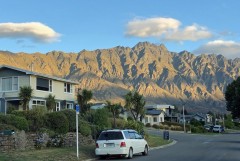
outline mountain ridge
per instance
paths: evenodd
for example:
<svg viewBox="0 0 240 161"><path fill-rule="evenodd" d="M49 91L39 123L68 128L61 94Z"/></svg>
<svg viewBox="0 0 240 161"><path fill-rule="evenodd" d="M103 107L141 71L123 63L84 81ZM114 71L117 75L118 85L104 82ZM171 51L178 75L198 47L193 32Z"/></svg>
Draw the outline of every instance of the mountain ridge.
<svg viewBox="0 0 240 161"><path fill-rule="evenodd" d="M113 102L124 102L124 95L130 90L135 90L144 95L148 104L156 103L163 104L172 104L181 108L182 104L186 102L186 106L189 111L195 111L206 112L210 111L225 112L225 106L224 93L226 86L240 75L240 59L237 58L233 60L225 58L223 55L195 55L185 50L178 53L169 51L163 44L157 45L147 42L140 42L131 48L129 47L118 46L107 49L97 49L92 51L84 50L77 53L65 53L61 51L52 51L45 54L37 53L32 54L22 53L15 53L0 51L0 64L4 64L18 67L29 70L33 62L34 71L55 76L72 79L80 83L79 88L84 89L92 90L96 102L109 100Z"/></svg>

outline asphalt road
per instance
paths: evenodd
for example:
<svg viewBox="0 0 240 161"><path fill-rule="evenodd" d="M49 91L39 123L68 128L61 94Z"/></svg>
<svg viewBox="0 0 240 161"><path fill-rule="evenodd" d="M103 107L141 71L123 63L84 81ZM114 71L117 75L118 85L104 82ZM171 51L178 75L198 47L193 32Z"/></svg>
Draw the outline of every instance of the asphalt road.
<svg viewBox="0 0 240 161"><path fill-rule="evenodd" d="M202 135L196 134L186 134L179 132L174 132L170 131L170 138L175 140L178 142L171 146L166 147L152 150L149 151L149 156L135 155L132 160L141 161L240 161L240 133L235 132L227 134ZM149 134L150 133L162 136L162 131L149 130ZM127 159L111 158L106 159L112 161L118 161L125 160Z"/></svg>

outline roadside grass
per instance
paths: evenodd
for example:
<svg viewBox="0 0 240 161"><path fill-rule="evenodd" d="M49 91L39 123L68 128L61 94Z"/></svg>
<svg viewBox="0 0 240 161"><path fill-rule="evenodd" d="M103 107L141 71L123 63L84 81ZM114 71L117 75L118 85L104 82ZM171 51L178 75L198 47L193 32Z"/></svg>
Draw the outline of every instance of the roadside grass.
<svg viewBox="0 0 240 161"><path fill-rule="evenodd" d="M83 160L95 157L94 151L95 145L91 145L87 146L80 146L79 151L79 159L77 159L76 154L76 149L75 147L67 148L50 148L38 150L20 151L10 152L4 153L0 153L0 160L3 161L76 161Z"/></svg>
<svg viewBox="0 0 240 161"><path fill-rule="evenodd" d="M156 147L168 144L172 142L172 140L165 140L161 137L156 135L149 135L146 140L147 140L147 141L149 145L149 147Z"/></svg>

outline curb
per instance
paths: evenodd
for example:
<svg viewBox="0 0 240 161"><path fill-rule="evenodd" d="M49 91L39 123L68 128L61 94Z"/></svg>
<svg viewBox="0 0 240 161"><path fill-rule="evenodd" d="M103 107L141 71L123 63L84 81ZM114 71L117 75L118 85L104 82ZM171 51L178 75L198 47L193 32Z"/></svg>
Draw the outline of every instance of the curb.
<svg viewBox="0 0 240 161"><path fill-rule="evenodd" d="M152 150L164 148L171 146L177 143L177 141L175 140L171 140L173 141L169 144L164 145L162 146L150 148L149 150Z"/></svg>

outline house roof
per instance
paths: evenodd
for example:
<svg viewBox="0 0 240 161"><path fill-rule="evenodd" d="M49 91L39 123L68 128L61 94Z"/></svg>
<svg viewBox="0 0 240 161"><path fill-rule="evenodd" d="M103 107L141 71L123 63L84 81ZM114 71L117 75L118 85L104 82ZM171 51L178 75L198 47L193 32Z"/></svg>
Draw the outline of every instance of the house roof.
<svg viewBox="0 0 240 161"><path fill-rule="evenodd" d="M167 109L171 108L169 109L174 109L176 108L172 105L163 105L156 104L152 105L146 105L145 108L148 109L161 109L159 110L163 109Z"/></svg>
<svg viewBox="0 0 240 161"><path fill-rule="evenodd" d="M54 80L60 81L63 82L75 84L79 84L78 82L72 81L70 80L57 77L48 75L35 72L19 68L11 66L6 65L2 65L1 64L0 69L4 69L5 68L10 69L21 72L25 73L27 75L31 75L38 76L51 79Z"/></svg>
<svg viewBox="0 0 240 161"><path fill-rule="evenodd" d="M154 110L147 110L146 113L148 115L159 115L163 112L160 110L156 110L152 109Z"/></svg>

